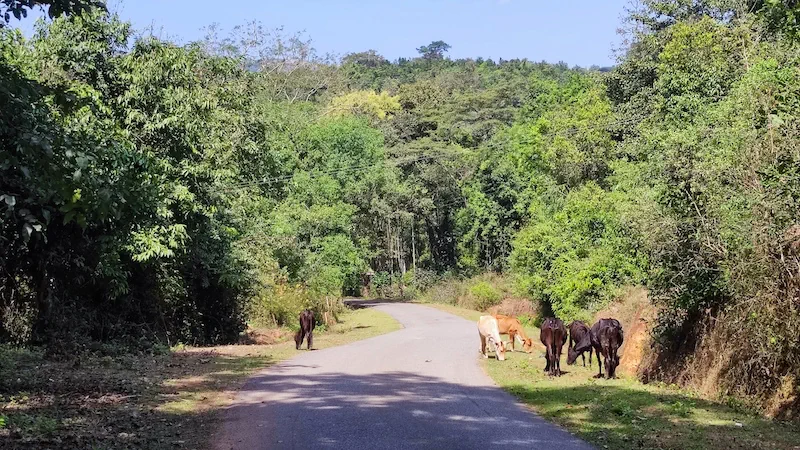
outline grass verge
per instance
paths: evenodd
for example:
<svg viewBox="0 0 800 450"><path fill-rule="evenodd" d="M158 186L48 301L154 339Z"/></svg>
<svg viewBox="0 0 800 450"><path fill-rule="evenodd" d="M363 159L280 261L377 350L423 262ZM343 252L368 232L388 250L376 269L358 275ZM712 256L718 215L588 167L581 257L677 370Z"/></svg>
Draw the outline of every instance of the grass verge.
<svg viewBox="0 0 800 450"><path fill-rule="evenodd" d="M219 409L227 404L246 378L257 370L298 354L293 342L282 342L272 345L245 345L176 349L165 355L126 355L115 357L80 356L61 361L47 360L41 352L0 347L0 448L70 449L75 448L204 448L215 426ZM376 336L401 328L400 324L387 314L371 309L360 309L343 314L339 323L324 333L315 333L315 348L322 349Z"/></svg>
<svg viewBox="0 0 800 450"><path fill-rule="evenodd" d="M719 403L702 399L689 392L665 385L645 385L634 379L600 380L592 378L597 372L596 359L592 367L583 367L580 362L574 366L567 366L564 358L561 369L569 372L558 378L550 378L544 374L545 359L543 349L536 349L532 354L508 353L505 362L486 361L486 370L497 384L531 407L544 418L557 423L600 448L621 449L800 449L800 429L796 423L784 423L768 420L754 414Z"/></svg>
<svg viewBox="0 0 800 450"><path fill-rule="evenodd" d="M592 378L597 372L596 358L591 367L583 367L581 361L572 367L566 365L566 345L562 359L562 368L566 373L560 378L549 378L543 371L545 365L544 348L538 341L538 329L526 326L526 331L537 345L532 353L507 352L507 361L481 360L487 372L499 386L514 395L544 418L560 425L599 448L610 449L708 449L716 450L743 449L783 449L800 450L800 424L772 421L746 410L707 400L673 386L657 385L645 385L633 378L623 378L615 380L600 380ZM485 313L446 304L423 303L428 306L474 321Z"/></svg>

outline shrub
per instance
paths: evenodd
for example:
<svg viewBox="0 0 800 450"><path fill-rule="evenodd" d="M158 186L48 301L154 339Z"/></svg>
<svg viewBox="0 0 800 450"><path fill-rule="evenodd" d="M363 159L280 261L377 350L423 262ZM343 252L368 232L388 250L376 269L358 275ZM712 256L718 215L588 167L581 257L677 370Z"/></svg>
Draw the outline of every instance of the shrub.
<svg viewBox="0 0 800 450"><path fill-rule="evenodd" d="M475 309L483 311L499 303L502 299L502 293L496 288L487 282L485 281L480 281L469 288L469 293L473 299L474 310Z"/></svg>
<svg viewBox="0 0 800 450"><path fill-rule="evenodd" d="M501 303L505 300L513 297L511 282L506 277L493 273L487 273L470 278L462 279L454 275L447 276L431 286L420 296L420 300L431 303L441 303L454 305L469 309L485 311ZM513 301L520 301L525 302L525 300L516 299Z"/></svg>
<svg viewBox="0 0 800 450"><path fill-rule="evenodd" d="M420 298L421 301L429 303L438 303L454 305L459 305L459 298L463 297L467 287L463 281L456 278L446 278L430 287L424 291Z"/></svg>

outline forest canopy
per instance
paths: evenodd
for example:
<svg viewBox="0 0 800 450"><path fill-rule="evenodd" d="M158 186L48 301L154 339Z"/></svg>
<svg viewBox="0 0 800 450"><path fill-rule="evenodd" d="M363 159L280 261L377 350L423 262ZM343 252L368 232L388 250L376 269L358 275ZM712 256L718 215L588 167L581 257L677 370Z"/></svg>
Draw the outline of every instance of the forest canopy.
<svg viewBox="0 0 800 450"><path fill-rule="evenodd" d="M626 44L615 67L602 70L524 60L450 59L449 44L439 40L416 48L419 56L390 61L371 49L337 58L317 53L307 36L268 29L256 22L225 31L210 25L206 39L184 45L135 32L131 25L93 1L1 1L0 8L0 140L0 342L39 343L64 351L96 341L119 341L141 349L155 342L216 343L234 341L248 323L286 325L304 308L314 308L325 321L335 316L342 295L359 295L364 287L420 290L443 278L498 271L510 276L518 294L564 320L587 319L631 285L647 286L660 315L653 334L659 360L647 377L665 378L664 360L685 368L717 338L736 342L737 355L705 355L725 359L724 390L765 399L800 374L798 275L800 264L800 200L798 7L796 2L728 0L644 0L626 14ZM39 22L30 39L9 25L38 6L46 6L52 20Z"/></svg>

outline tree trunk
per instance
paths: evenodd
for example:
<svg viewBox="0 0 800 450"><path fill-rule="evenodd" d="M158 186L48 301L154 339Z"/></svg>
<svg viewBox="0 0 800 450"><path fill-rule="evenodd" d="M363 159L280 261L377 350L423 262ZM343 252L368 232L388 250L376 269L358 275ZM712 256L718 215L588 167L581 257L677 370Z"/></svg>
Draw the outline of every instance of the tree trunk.
<svg viewBox="0 0 800 450"><path fill-rule="evenodd" d="M412 217L411 228L412 252L412 271L413 269L416 273L416 250L415 243L414 224L414 220Z"/></svg>

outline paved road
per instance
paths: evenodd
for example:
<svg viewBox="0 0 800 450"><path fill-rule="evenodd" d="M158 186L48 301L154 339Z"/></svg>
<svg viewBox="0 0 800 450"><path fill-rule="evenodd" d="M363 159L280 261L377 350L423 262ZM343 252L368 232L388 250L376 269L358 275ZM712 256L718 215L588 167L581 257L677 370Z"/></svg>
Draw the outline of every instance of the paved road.
<svg viewBox="0 0 800 450"><path fill-rule="evenodd" d="M386 303L374 307L395 317L405 328L395 332L343 346L306 353L269 368L252 378L239 393L233 405L224 413L222 431L215 441L216 449L304 449L327 448L358 449L399 449L422 448L448 449L493 448L560 449L592 449L589 445L529 412L493 383L478 365L478 337L475 323L419 304ZM491 359L490 364L502 364Z"/></svg>

